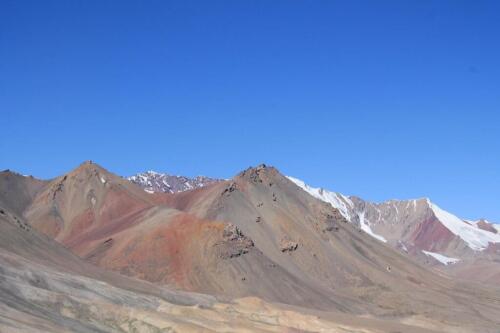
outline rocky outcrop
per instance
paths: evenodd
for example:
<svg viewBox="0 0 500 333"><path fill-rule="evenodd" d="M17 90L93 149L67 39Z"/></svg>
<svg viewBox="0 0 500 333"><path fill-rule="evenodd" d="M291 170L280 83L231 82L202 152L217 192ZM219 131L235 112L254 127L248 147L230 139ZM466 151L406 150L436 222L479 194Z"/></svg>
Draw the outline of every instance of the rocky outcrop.
<svg viewBox="0 0 500 333"><path fill-rule="evenodd" d="M53 190L52 198L55 199L58 193L62 191L64 187L64 182L65 182L67 178L66 174L61 181L56 184Z"/></svg>
<svg viewBox="0 0 500 333"><path fill-rule="evenodd" d="M347 223L347 220L342 216L338 210L330 210L327 212L323 212L321 217L317 223L317 227L320 231L324 233L331 232L335 232L339 231L340 227L339 228L339 223Z"/></svg>
<svg viewBox="0 0 500 333"><path fill-rule="evenodd" d="M477 227L483 230L488 231L492 233L497 234L498 232L496 228L490 223L484 219L479 219L481 220L477 221Z"/></svg>
<svg viewBox="0 0 500 333"><path fill-rule="evenodd" d="M281 252L285 253L286 252L292 252L297 250L299 244L296 242L289 239L285 237L286 238L282 238L280 242L280 248Z"/></svg>
<svg viewBox="0 0 500 333"><path fill-rule="evenodd" d="M220 258L224 259L228 259L238 257L249 252L254 246L254 242L249 238L244 235L238 227L230 223L224 227L222 238L223 240L215 245L219 247L219 254Z"/></svg>
<svg viewBox="0 0 500 333"><path fill-rule="evenodd" d="M237 184L235 182L231 182L224 190L221 195L225 195L228 196L237 189Z"/></svg>
<svg viewBox="0 0 500 333"><path fill-rule="evenodd" d="M266 164L261 164L256 167L251 167L241 172L238 176L239 177L247 180L254 184L265 184L266 186L273 187L272 175L275 175L279 172L275 168L271 166L267 166Z"/></svg>

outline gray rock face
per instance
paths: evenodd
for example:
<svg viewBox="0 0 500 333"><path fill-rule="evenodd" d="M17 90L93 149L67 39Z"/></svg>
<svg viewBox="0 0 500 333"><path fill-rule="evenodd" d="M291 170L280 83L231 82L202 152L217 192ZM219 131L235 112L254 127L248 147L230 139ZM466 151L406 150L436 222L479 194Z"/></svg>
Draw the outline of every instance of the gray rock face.
<svg viewBox="0 0 500 333"><path fill-rule="evenodd" d="M166 193L176 193L203 187L210 184L222 181L223 180L200 176L192 178L181 176L176 176L163 173L159 173L154 171L146 171L148 172L139 173L126 179L142 187L146 191L151 193L155 192Z"/></svg>
<svg viewBox="0 0 500 333"><path fill-rule="evenodd" d="M223 242L214 245L216 246L220 246L220 252L219 256L223 259L228 259L238 257L249 252L252 247L253 249L254 245L252 240L244 235L238 227L233 224L229 223L225 227L223 231Z"/></svg>
<svg viewBox="0 0 500 333"><path fill-rule="evenodd" d="M286 238L282 238L280 242L280 250L283 252L292 252L298 249L298 243L294 241L290 240Z"/></svg>

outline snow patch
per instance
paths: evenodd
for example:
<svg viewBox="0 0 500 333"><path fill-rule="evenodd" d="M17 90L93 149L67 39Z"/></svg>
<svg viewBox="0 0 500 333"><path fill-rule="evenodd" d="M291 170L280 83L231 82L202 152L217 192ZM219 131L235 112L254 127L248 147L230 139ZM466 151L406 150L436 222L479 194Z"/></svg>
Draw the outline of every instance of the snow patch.
<svg viewBox="0 0 500 333"><path fill-rule="evenodd" d="M106 179L102 176L100 176L100 179L101 183L105 184L106 183Z"/></svg>
<svg viewBox="0 0 500 333"><path fill-rule="evenodd" d="M365 218L365 212L360 212L362 213L358 213L360 224L361 229L368 234L373 237L384 243L388 241L383 237L374 233L371 228L369 223L368 219Z"/></svg>
<svg viewBox="0 0 500 333"><path fill-rule="evenodd" d="M500 234L496 234L476 227L465 222L459 218L452 214L443 210L439 207L429 201L429 205L437 218L444 226L467 243L470 248L476 251L481 251L487 248L490 243L500 243Z"/></svg>
<svg viewBox="0 0 500 333"><path fill-rule="evenodd" d="M454 264L460 261L460 259L448 257L441 254L427 251L421 251L426 255L432 257L444 265L453 264Z"/></svg>
<svg viewBox="0 0 500 333"><path fill-rule="evenodd" d="M145 189L144 190L144 191L151 194L156 193L154 191L147 188Z"/></svg>
<svg viewBox="0 0 500 333"><path fill-rule="evenodd" d="M354 206L353 202L347 197L341 194L336 193L325 190L321 188L315 188L311 187L301 180L288 176L287 178L308 193L314 197L323 201L331 204L335 208L339 210L343 217L352 223L352 218L349 209L352 209Z"/></svg>
<svg viewBox="0 0 500 333"><path fill-rule="evenodd" d="M393 202L392 205L394 208L396 212L396 215L399 216L399 211L397 206L395 202Z"/></svg>
<svg viewBox="0 0 500 333"><path fill-rule="evenodd" d="M361 229L371 236L383 242L387 242L387 240L383 237L374 233L371 228L370 223L365 217L365 212L359 212L355 213L351 211L354 209L354 203L346 196L339 193L327 191L321 188L315 188L308 185L303 181L293 177L287 176L287 178L312 196L320 200L331 204L334 208L338 209L342 216L352 223L353 221L353 215L358 215Z"/></svg>

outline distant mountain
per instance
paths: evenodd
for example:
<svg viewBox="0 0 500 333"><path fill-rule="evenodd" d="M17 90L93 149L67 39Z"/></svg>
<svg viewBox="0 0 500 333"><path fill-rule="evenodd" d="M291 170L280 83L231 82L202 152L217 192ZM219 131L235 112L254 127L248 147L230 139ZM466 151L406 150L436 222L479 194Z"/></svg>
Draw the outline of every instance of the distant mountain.
<svg viewBox="0 0 500 333"><path fill-rule="evenodd" d="M346 219L376 239L431 265L441 265L445 266L463 261L469 262L482 258L500 257L500 237L499 226L485 220L473 221L464 220L442 209L427 198L408 200L391 200L380 203L373 203L354 196L347 196L339 193L311 187L300 180L292 177L287 177L301 188L313 196L336 207Z"/></svg>
<svg viewBox="0 0 500 333"><path fill-rule="evenodd" d="M198 188L206 186L206 185L222 181L223 180L200 176L190 178L183 176L170 175L165 173L160 173L153 171L146 171L127 178L132 182L142 187L146 192L153 193L157 192L162 193L176 193Z"/></svg>

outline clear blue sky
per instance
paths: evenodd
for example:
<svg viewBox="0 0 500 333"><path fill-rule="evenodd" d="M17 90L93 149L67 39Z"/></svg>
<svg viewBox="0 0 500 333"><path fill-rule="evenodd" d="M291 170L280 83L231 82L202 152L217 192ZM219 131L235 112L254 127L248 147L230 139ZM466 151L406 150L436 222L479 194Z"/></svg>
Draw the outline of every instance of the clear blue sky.
<svg viewBox="0 0 500 333"><path fill-rule="evenodd" d="M266 162L311 184L377 201L428 196L444 208L466 218L486 217L500 223L500 1L66 1L0 1L0 169L8 168L45 179L68 171L88 158L123 176L149 169L180 174L229 177L250 165Z"/></svg>

